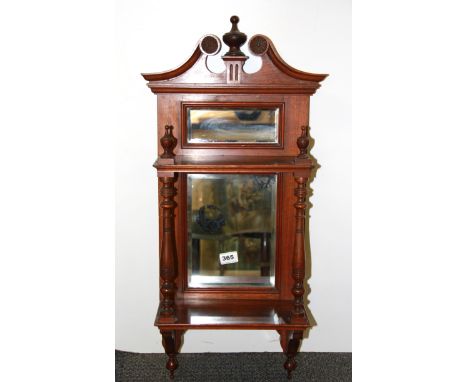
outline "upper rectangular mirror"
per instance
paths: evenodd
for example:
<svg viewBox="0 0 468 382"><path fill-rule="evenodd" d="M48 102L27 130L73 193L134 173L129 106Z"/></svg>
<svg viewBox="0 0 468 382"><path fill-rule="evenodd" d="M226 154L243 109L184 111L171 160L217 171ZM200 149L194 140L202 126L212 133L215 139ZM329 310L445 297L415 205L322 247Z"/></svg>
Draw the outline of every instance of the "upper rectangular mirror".
<svg viewBox="0 0 468 382"><path fill-rule="evenodd" d="M280 107L276 106L243 107L193 106L187 106L185 109L187 143L192 144L202 143L203 144L217 143L238 144L250 143L263 144L279 144L280 120Z"/></svg>

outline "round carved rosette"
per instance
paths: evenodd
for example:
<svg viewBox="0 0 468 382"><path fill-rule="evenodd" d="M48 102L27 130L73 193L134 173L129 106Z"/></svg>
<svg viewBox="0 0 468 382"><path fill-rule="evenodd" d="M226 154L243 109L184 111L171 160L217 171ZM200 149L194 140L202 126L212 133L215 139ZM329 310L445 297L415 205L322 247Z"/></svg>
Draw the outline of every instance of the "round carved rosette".
<svg viewBox="0 0 468 382"><path fill-rule="evenodd" d="M214 55L218 54L221 48L221 40L216 36L211 34L205 36L200 40L200 44L199 45L202 52L208 55Z"/></svg>
<svg viewBox="0 0 468 382"><path fill-rule="evenodd" d="M268 41L265 36L261 35L254 35L249 41L249 48L252 53L259 56L263 55L267 52L269 45Z"/></svg>

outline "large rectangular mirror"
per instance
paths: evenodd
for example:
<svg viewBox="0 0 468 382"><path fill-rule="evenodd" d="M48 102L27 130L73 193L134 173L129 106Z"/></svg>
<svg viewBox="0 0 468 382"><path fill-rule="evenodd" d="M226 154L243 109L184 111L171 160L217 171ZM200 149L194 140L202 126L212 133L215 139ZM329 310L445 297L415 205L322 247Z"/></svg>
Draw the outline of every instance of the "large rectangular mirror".
<svg viewBox="0 0 468 382"><path fill-rule="evenodd" d="M188 287L215 287L252 286L273 287L275 282L276 207L277 191L277 175L199 174L188 174L187 179L188 211L187 215L188 239Z"/></svg>

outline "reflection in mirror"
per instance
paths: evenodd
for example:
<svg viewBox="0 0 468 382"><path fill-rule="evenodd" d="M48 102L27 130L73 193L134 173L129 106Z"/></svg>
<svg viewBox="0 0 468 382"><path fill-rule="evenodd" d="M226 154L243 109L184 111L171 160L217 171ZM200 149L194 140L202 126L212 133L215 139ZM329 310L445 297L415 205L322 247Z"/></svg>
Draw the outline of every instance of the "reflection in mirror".
<svg viewBox="0 0 468 382"><path fill-rule="evenodd" d="M269 108L201 108L187 107L187 137L188 143L278 143L279 117L279 108L275 107Z"/></svg>
<svg viewBox="0 0 468 382"><path fill-rule="evenodd" d="M256 286L273 287L275 283L276 206L277 184L277 175L199 174L188 174L187 178L188 216L188 287L205 287Z"/></svg>

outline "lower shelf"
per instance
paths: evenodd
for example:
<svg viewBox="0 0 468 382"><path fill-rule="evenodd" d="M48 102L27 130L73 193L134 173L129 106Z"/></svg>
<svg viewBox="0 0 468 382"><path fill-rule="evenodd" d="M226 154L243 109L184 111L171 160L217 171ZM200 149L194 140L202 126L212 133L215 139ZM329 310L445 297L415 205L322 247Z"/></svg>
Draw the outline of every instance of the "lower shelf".
<svg viewBox="0 0 468 382"><path fill-rule="evenodd" d="M176 312L174 322L167 322L167 320L160 320L159 311L155 323L160 329L167 330L208 329L240 329L263 330L304 330L317 324L311 314L302 320L295 320L293 324L290 319L291 313L293 309L293 302L289 301L223 300L214 300L192 301L180 300L176 302Z"/></svg>

